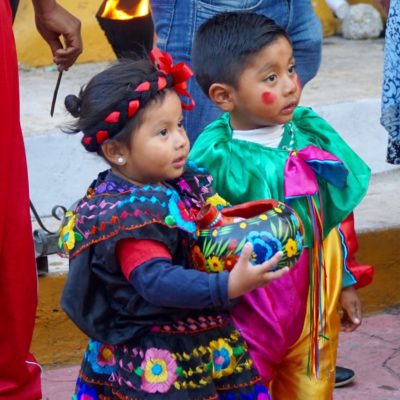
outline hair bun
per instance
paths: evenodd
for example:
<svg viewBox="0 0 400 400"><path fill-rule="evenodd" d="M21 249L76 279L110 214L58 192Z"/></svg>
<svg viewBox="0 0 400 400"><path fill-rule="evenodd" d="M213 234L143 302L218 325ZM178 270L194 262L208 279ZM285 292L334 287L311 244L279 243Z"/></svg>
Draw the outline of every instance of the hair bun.
<svg viewBox="0 0 400 400"><path fill-rule="evenodd" d="M81 100L75 95L67 95L64 101L65 106L67 110L73 117L78 118L80 115Z"/></svg>

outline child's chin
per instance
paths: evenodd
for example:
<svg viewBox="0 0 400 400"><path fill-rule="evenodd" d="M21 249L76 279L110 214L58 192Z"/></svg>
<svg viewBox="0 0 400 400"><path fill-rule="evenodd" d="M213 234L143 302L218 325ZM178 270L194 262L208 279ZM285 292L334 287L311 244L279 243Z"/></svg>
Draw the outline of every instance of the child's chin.
<svg viewBox="0 0 400 400"><path fill-rule="evenodd" d="M182 175L184 171L184 167L181 168L177 169L176 169L172 172L168 178L170 180L179 178L181 175L182 177Z"/></svg>
<svg viewBox="0 0 400 400"><path fill-rule="evenodd" d="M279 120L280 121L276 123L278 124L285 124L291 121L293 117L294 111L291 113L290 113L280 116Z"/></svg>

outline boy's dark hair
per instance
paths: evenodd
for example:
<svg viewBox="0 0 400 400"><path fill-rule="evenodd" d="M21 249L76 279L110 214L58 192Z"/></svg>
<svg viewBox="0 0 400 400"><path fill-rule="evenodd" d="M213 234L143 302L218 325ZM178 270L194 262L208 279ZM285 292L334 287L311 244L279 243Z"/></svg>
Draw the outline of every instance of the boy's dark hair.
<svg viewBox="0 0 400 400"><path fill-rule="evenodd" d="M86 132L116 109L119 103L126 97L127 93L154 74L157 70L149 58L135 61L129 60L122 60L118 63L95 75L86 86L81 88L78 96L72 95L68 95L65 99L65 107L77 120L68 125L64 131L70 133ZM140 110L136 115L129 119L125 126L112 139L129 144L131 132L141 121L140 114ZM152 95L152 99L156 100L165 94L165 90ZM99 148L94 150L101 155L100 145Z"/></svg>
<svg viewBox="0 0 400 400"><path fill-rule="evenodd" d="M214 83L225 83L237 88L239 76L256 53L279 38L284 37L291 43L287 33L271 19L259 14L246 12L226 12L217 15L203 23L196 33L192 53L192 65L196 79L207 97L210 86Z"/></svg>

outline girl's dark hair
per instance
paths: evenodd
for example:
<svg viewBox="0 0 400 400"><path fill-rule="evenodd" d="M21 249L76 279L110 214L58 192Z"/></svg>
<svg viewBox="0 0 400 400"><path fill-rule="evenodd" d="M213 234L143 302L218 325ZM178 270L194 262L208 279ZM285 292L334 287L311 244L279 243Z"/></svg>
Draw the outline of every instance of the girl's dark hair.
<svg viewBox="0 0 400 400"><path fill-rule="evenodd" d="M284 29L279 26L272 20L262 15L246 12L226 12L217 15L203 23L196 33L192 53L192 65L196 79L203 91L208 96L209 87L214 83L225 83L237 88L240 75L256 53L279 38L284 37L291 43L289 36Z"/></svg>
<svg viewBox="0 0 400 400"><path fill-rule="evenodd" d="M65 127L64 132L71 133L85 132L89 130L108 115L115 110L119 103L124 99L128 92L143 82L157 71L150 59L145 58L137 61L127 60L123 60L101 72L93 77L86 86L82 87L78 96L74 95L68 95L65 99L65 106L68 112L77 119ZM129 144L131 132L141 121L141 113L140 109L123 127L112 139ZM153 97L156 99L164 95L165 91L160 91ZM101 145L96 152L101 155Z"/></svg>

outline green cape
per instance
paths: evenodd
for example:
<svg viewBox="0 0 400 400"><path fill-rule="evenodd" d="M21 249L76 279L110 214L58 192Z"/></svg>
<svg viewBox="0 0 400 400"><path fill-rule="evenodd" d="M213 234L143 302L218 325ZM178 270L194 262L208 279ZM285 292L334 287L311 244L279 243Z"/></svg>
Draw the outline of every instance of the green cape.
<svg viewBox="0 0 400 400"><path fill-rule="evenodd" d="M294 149L299 150L309 145L313 145L333 154L340 159L349 171L346 188L338 188L318 177L318 181L323 204L324 220L324 238L336 226L350 214L366 194L370 176L370 169L351 148L347 145L330 125L309 108L299 107L295 110L292 121L285 125L284 135L278 148L271 148L247 141L232 139L232 129L230 125L228 113L223 114L219 119L207 126L196 142L190 154L190 158L209 170L214 179L214 186L218 193L233 205L254 200L271 198L285 202L297 211L305 226L305 247L311 247L313 240L312 228L305 197L288 200L284 198L284 168L290 152L284 149L290 139L290 130L294 131Z"/></svg>

